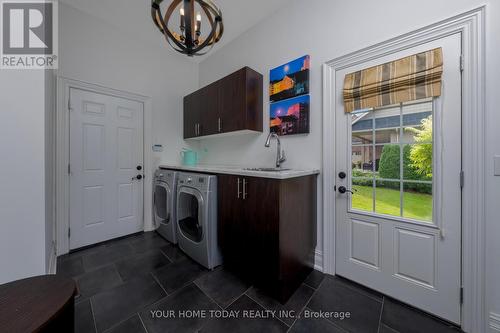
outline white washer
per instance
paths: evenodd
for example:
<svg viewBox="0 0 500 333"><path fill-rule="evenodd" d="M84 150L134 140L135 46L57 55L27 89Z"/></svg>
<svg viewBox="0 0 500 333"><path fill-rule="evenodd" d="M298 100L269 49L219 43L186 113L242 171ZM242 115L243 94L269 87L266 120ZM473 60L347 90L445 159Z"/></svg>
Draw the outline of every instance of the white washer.
<svg viewBox="0 0 500 333"><path fill-rule="evenodd" d="M154 178L153 201L153 208L154 222L157 229L157 232L170 242L177 245L177 239L176 208L176 199L177 195L176 191L177 181L177 171L169 170L159 168L161 169L156 170Z"/></svg>
<svg viewBox="0 0 500 333"><path fill-rule="evenodd" d="M179 173L177 185L177 222L179 247L189 256L194 260L209 269L213 269L222 263L222 257L218 246L217 235L217 178L213 175L186 173Z"/></svg>

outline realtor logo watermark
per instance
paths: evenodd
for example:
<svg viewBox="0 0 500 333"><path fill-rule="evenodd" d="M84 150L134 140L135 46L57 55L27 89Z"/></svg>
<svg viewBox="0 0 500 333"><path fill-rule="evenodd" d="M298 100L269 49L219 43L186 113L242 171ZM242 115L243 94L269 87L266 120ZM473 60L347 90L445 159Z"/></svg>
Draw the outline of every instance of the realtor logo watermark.
<svg viewBox="0 0 500 333"><path fill-rule="evenodd" d="M1 55L0 68L5 69L53 69L57 68L58 62L58 36L57 32L58 24L58 5L57 0L0 0L1 8L0 17L2 22L0 26L1 32Z"/></svg>

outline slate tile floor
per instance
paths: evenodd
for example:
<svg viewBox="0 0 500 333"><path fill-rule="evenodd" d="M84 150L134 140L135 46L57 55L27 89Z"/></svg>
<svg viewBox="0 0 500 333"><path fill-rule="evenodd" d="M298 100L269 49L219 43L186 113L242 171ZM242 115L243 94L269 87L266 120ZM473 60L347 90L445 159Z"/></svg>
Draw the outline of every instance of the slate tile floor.
<svg viewBox="0 0 500 333"><path fill-rule="evenodd" d="M241 280L221 267L209 272L183 254L177 247L169 243L152 231L112 241L66 255L58 258L58 274L73 277L77 282L80 294L75 301L75 332L129 332L133 333L180 332L329 332L420 333L461 332L458 328L368 289L338 277L327 276L314 270L286 304L281 304L258 289ZM179 310L217 310L240 311L240 318L164 318L173 310L177 315ZM312 318L306 315L321 312L350 312L350 318ZM258 318L241 318L244 310L264 311L269 310L281 315ZM162 318L152 316L151 311L162 311ZM301 314L287 317L287 313Z"/></svg>

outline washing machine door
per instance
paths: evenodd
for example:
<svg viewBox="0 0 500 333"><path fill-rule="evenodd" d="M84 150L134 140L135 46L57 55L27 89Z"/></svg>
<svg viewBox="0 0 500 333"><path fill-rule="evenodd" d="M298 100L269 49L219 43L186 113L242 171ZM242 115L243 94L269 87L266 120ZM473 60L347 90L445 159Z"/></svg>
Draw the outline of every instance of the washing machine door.
<svg viewBox="0 0 500 333"><path fill-rule="evenodd" d="M154 201L154 217L155 225L158 229L162 224L167 224L171 222L172 216L171 198L172 194L171 188L169 187L167 183L157 182L155 185L153 203Z"/></svg>
<svg viewBox="0 0 500 333"><path fill-rule="evenodd" d="M204 201L201 192L193 188L185 187L181 187L178 189L177 204L177 213L178 229L180 232L180 236L198 244L203 240L204 234L204 221L205 217L203 213Z"/></svg>

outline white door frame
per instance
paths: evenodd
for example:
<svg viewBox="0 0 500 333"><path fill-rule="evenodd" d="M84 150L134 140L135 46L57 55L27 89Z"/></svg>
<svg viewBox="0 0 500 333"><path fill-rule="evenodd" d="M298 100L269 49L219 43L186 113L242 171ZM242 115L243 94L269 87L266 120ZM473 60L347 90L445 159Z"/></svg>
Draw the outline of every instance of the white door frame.
<svg viewBox="0 0 500 333"><path fill-rule="evenodd" d="M69 158L69 101L71 88L128 99L142 103L144 107L143 118L144 116L143 127L144 145L143 149L144 159L144 172L145 176L143 190L143 211L144 231L149 231L154 229L152 220L152 181L154 172L152 162L152 154L151 150L152 142L151 134L152 130L152 105L150 97L106 87L90 83L58 76L57 79L57 100L56 123L56 231L56 243L57 255L65 254L69 252L69 239L68 235L70 226L69 219L69 176L68 172Z"/></svg>
<svg viewBox="0 0 500 333"><path fill-rule="evenodd" d="M423 44L456 33L462 33L462 123L462 141L464 181L464 189L462 197L462 277L463 293L462 316L462 329L467 332L481 333L486 332L487 318L485 308L485 215L484 199L485 177L484 146L486 138L484 134L485 106L485 34L484 30L485 18L485 6L483 6L417 30L329 61L323 65L323 234L324 238L323 259L323 272L335 275L335 195L334 191L335 179L335 155L332 149L335 137L333 130L335 126L335 104L338 88L335 83L336 72L349 67Z"/></svg>

